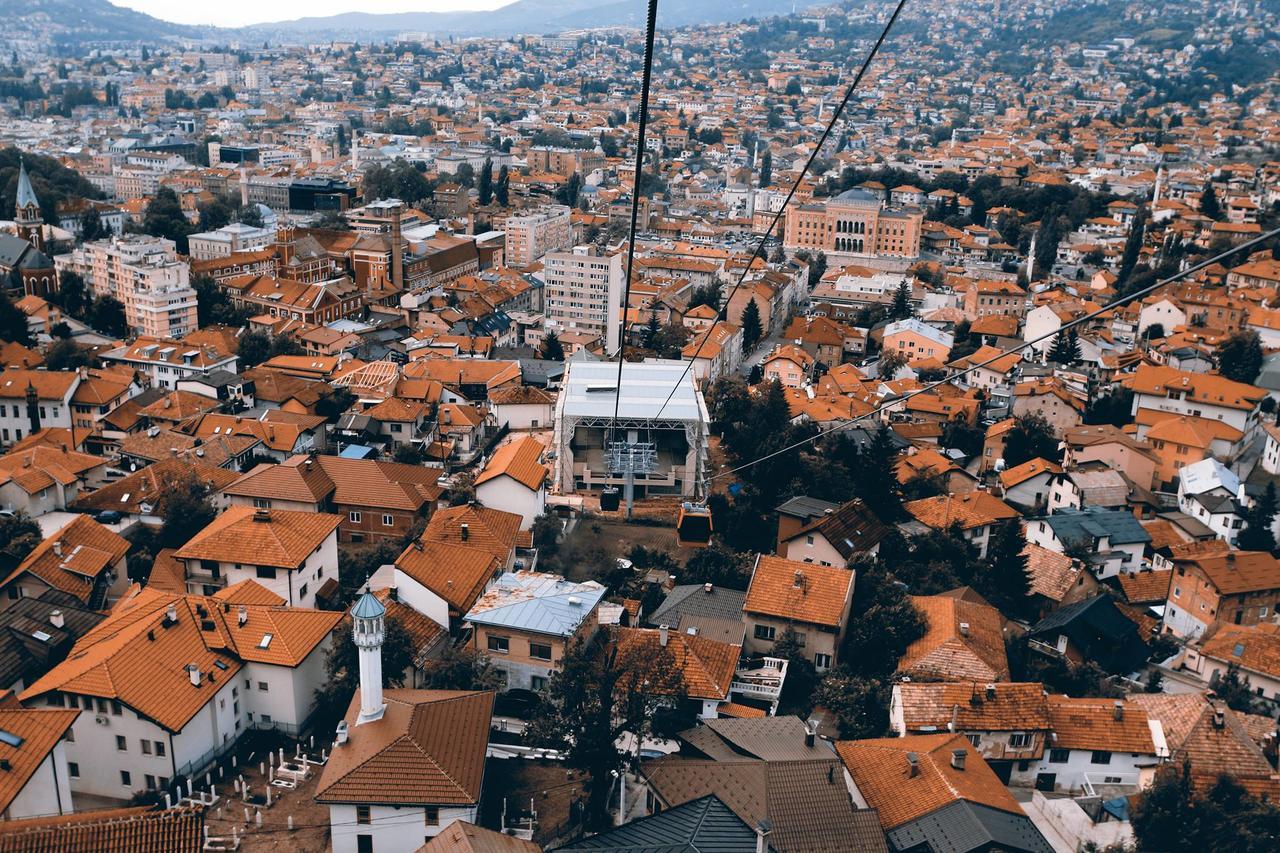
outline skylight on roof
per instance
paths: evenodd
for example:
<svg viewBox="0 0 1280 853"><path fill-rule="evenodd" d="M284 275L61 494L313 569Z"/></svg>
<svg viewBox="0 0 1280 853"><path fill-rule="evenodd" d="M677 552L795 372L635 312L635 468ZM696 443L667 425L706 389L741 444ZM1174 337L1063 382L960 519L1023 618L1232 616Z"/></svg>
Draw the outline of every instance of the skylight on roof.
<svg viewBox="0 0 1280 853"><path fill-rule="evenodd" d="M32 637L43 643L47 642L51 639L51 635L41 630L37 630L32 633Z"/></svg>
<svg viewBox="0 0 1280 853"><path fill-rule="evenodd" d="M274 636L270 633L265 633L262 638L257 647L264 650L270 647L269 646Z"/></svg>
<svg viewBox="0 0 1280 853"><path fill-rule="evenodd" d="M16 748L21 746L25 740L22 737L6 730L0 729L0 743Z"/></svg>

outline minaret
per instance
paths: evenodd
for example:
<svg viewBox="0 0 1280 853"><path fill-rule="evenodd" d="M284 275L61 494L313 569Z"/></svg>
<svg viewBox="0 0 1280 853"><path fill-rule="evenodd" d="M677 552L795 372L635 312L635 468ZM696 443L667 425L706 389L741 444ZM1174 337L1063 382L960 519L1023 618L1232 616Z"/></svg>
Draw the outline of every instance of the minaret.
<svg viewBox="0 0 1280 853"><path fill-rule="evenodd" d="M351 156L351 169L354 177L359 169L359 129L353 128L352 133Z"/></svg>
<svg viewBox="0 0 1280 853"><path fill-rule="evenodd" d="M1154 189L1152 204L1152 208L1153 212L1160 200L1164 171L1162 166L1158 168Z"/></svg>
<svg viewBox="0 0 1280 853"><path fill-rule="evenodd" d="M21 160L15 203L15 220L18 236L26 240L38 250L43 251L43 225L39 202L25 168L25 161Z"/></svg>
<svg viewBox="0 0 1280 853"><path fill-rule="evenodd" d="M376 597L366 590L351 610L353 621L353 640L358 650L361 709L356 722L357 726L380 719L386 707L382 697L382 667L381 650L385 637L385 628L384 624L385 608Z"/></svg>
<svg viewBox="0 0 1280 853"><path fill-rule="evenodd" d="M1036 242L1036 234L1033 234L1029 248L1027 267L1027 279L1029 285L1034 280L1035 268Z"/></svg>

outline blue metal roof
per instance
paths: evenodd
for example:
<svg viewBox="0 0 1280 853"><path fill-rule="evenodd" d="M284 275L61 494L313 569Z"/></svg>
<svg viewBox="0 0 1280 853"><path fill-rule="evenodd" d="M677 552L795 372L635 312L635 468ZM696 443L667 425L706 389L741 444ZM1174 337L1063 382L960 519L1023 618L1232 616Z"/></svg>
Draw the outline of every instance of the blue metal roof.
<svg viewBox="0 0 1280 853"><path fill-rule="evenodd" d="M536 572L507 572L483 595L466 615L466 621L477 624L518 629L544 634L567 637L572 635L606 593L606 587L593 581L582 583L573 582L556 575Z"/></svg>
<svg viewBox="0 0 1280 853"><path fill-rule="evenodd" d="M339 454L340 458L357 459L363 459L368 458L376 452L375 449L364 445L352 444L344 448Z"/></svg>
<svg viewBox="0 0 1280 853"><path fill-rule="evenodd" d="M365 592L358 600L351 610L351 615L356 618L373 619L385 615L386 609L373 594L369 592Z"/></svg>

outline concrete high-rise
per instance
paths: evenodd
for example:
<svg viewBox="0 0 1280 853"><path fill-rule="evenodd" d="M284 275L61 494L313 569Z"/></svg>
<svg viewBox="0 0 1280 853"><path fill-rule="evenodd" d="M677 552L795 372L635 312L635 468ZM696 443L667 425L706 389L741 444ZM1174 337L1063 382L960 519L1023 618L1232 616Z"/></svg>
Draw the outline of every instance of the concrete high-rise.
<svg viewBox="0 0 1280 853"><path fill-rule="evenodd" d="M623 258L621 252L601 255L593 246L579 246L568 252L552 252L544 258L544 310L547 332L583 331L600 335L608 355L616 352L620 344L620 323L624 285Z"/></svg>

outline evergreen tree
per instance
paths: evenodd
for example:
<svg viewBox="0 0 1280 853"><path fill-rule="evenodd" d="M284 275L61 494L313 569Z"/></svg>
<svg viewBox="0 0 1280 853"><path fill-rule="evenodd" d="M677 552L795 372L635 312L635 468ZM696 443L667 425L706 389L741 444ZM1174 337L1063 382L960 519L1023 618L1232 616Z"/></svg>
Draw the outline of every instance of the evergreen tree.
<svg viewBox="0 0 1280 853"><path fill-rule="evenodd" d="M744 308L741 315L739 324L742 329L742 344L744 353L752 352L762 336L763 330L759 307L753 295Z"/></svg>
<svg viewBox="0 0 1280 853"><path fill-rule="evenodd" d="M486 158L483 164L479 175L478 184L478 200L481 205L488 205L492 200L494 192L493 179L493 164L491 158Z"/></svg>
<svg viewBox="0 0 1280 853"><path fill-rule="evenodd" d="M499 204L505 206L509 205L509 172L507 164L500 168L494 191L496 200Z"/></svg>
<svg viewBox="0 0 1280 853"><path fill-rule="evenodd" d="M911 286L905 278L897 286L889 312L889 319L894 320L906 319L915 316L915 310L911 301Z"/></svg>
<svg viewBox="0 0 1280 853"><path fill-rule="evenodd" d="M1060 333L1055 336L1053 344L1048 355L1048 361L1066 366L1074 364L1081 359L1081 348L1077 333L1073 328L1065 334Z"/></svg>
<svg viewBox="0 0 1280 853"><path fill-rule="evenodd" d="M886 523L891 523L902 517L902 494L896 471L896 465L899 452L893 440L893 433L887 425L881 425L874 435L871 442L857 455L854 482L854 489L874 515Z"/></svg>
<svg viewBox="0 0 1280 853"><path fill-rule="evenodd" d="M115 298L110 296L104 296L94 301L92 306L88 313L87 321L96 331L114 338L123 338L128 335L129 329L123 304Z"/></svg>
<svg viewBox="0 0 1280 853"><path fill-rule="evenodd" d="M1277 547L1272 527L1278 508L1275 481L1270 481L1262 496L1245 513L1244 519L1246 527L1239 535L1237 544L1241 550L1260 551L1273 551Z"/></svg>
<svg viewBox="0 0 1280 853"><path fill-rule="evenodd" d="M978 592L1006 613L1016 616L1026 615L1031 593L1031 587L1027 556L1023 553L1026 543L1019 519L1012 519L999 523L989 543L987 561L981 565L974 579L974 585Z"/></svg>
<svg viewBox="0 0 1280 853"><path fill-rule="evenodd" d="M1145 237L1147 210L1144 206L1140 207L1131 224L1117 277L1118 283L1121 287L1130 277L1138 261Z"/></svg>
<svg viewBox="0 0 1280 853"><path fill-rule="evenodd" d="M170 187L161 187L146 208L143 224L143 229L145 233L166 238L175 242L178 253L185 255L188 251L187 237L193 230L186 217L176 194Z"/></svg>
<svg viewBox="0 0 1280 853"><path fill-rule="evenodd" d="M762 188L768 187L772 182L772 156L770 151L766 151L762 157L759 175L759 186Z"/></svg>
<svg viewBox="0 0 1280 853"><path fill-rule="evenodd" d="M1199 212L1210 219L1217 221L1222 218L1222 212L1215 188L1211 181L1207 181L1202 191L1199 208Z"/></svg>
<svg viewBox="0 0 1280 853"><path fill-rule="evenodd" d="M1250 330L1233 333L1218 349L1218 371L1225 377L1237 382L1252 384L1257 378L1262 369L1263 355L1260 338L1256 332Z"/></svg>
<svg viewBox="0 0 1280 853"><path fill-rule="evenodd" d="M1031 414L1017 418L1015 425L1007 434L1004 450L1003 458L1007 467L1011 468L1035 458L1042 458L1052 461L1058 461L1060 457L1057 440L1050 425L1044 417L1038 414Z"/></svg>
<svg viewBox="0 0 1280 853"><path fill-rule="evenodd" d="M106 235L101 219L100 215L96 207L90 207L81 217L81 241L86 242L96 240Z"/></svg>
<svg viewBox="0 0 1280 853"><path fill-rule="evenodd" d="M28 347L32 342L27 323L27 316L17 308L7 292L0 292L0 340L15 342Z"/></svg>
<svg viewBox="0 0 1280 853"><path fill-rule="evenodd" d="M645 347L652 348L659 335L660 327L656 312L650 312L646 328L645 339Z"/></svg>
<svg viewBox="0 0 1280 853"><path fill-rule="evenodd" d="M563 361L565 357L564 349L555 332L551 331L546 334L542 343L540 350L540 358L552 361Z"/></svg>

